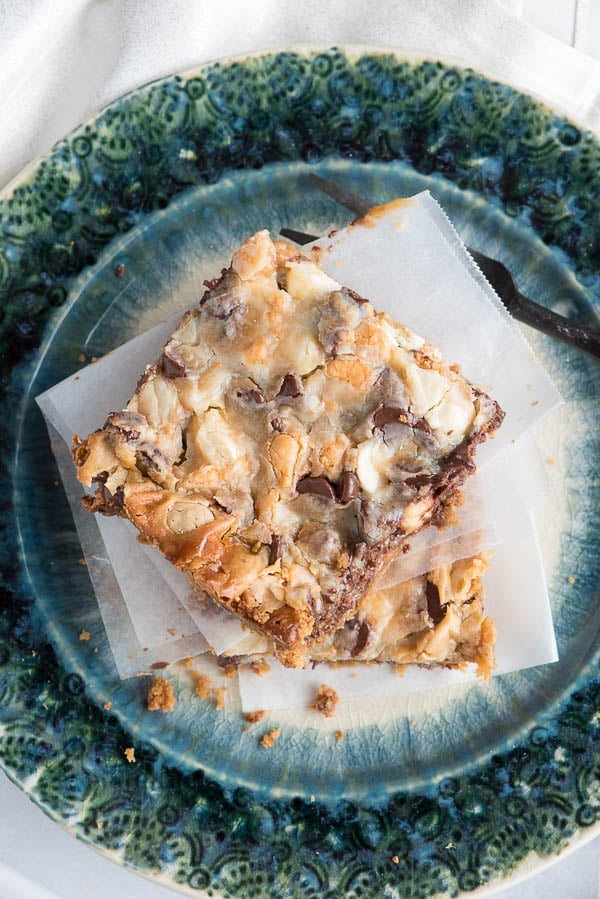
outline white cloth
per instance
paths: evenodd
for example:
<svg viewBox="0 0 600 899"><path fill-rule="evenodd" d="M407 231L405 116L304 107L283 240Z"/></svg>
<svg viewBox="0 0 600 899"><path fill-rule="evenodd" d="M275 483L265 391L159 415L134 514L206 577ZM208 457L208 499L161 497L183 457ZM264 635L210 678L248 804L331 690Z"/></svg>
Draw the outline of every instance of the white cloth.
<svg viewBox="0 0 600 899"><path fill-rule="evenodd" d="M492 0L323 0L254 0L71 0L3 0L0 4L0 188L96 109L128 90L157 77L221 57L281 46L378 45L469 64L541 97L589 127L600 130L600 63L571 48L569 44L600 59L600 0L503 0L502 6ZM59 899L100 899L108 895L138 899L161 899L174 893L114 866L79 843L46 818L0 774L0 896L4 899L48 899L48 889ZM496 894L504 899L531 899L542 895L549 899L599 899L599 844L597 840L525 883L509 887ZM554 38L519 19L518 14L545 28Z"/></svg>
<svg viewBox="0 0 600 899"><path fill-rule="evenodd" d="M101 106L135 86L171 72L180 71L214 59L269 48L285 46L347 44L399 47L416 53L466 61L480 69L541 96L571 113L575 118L600 129L600 64L536 30L491 0L382 0L376 4L358 0L305 0L301 3L284 0L131 0L14 0L0 5L0 183L5 184L27 164ZM510 9L520 7L518 0L504 0Z"/></svg>

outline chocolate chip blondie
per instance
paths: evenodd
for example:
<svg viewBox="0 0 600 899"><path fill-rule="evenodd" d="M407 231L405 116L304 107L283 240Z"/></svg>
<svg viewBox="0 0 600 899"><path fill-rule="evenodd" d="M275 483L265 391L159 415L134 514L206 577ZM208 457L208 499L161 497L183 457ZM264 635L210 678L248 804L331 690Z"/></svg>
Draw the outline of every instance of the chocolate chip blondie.
<svg viewBox="0 0 600 899"><path fill-rule="evenodd" d="M348 621L319 645L314 646L309 652L310 661L325 662L390 662L399 665L419 665L463 669L469 664L477 665L477 674L487 679L495 666L494 654L495 628L492 619L484 614L481 578L487 567L485 555L480 554L444 566L399 584L381 589L375 583L360 600L356 611ZM274 646L274 651L285 665L285 652Z"/></svg>
<svg viewBox="0 0 600 899"><path fill-rule="evenodd" d="M294 247L258 231L234 255L231 265L208 283L198 306L185 315L158 359L146 368L129 403L86 439L74 438L73 452L80 482L95 491L83 500L88 511L124 516L196 585L280 646L291 666L305 665L310 647L323 642L355 614L360 601L389 554L400 549L405 538L429 524L442 524L460 493L460 486L473 471L476 445L495 432L504 417L499 405L445 362L434 348L386 315L375 311L367 300L335 281Z"/></svg>

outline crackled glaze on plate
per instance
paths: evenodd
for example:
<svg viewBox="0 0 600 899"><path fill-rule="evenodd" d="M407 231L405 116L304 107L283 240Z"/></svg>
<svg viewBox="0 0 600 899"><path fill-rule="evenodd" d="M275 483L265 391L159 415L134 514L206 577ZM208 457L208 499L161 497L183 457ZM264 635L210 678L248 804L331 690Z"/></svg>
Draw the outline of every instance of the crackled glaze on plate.
<svg viewBox="0 0 600 899"><path fill-rule="evenodd" d="M431 62L409 63L388 55L331 52L310 54L283 53L209 67L191 75L169 78L127 95L64 140L0 204L0 257L3 450L2 567L0 626L0 754L4 769L51 814L94 845L146 874L156 872L181 889L233 896L355 896L456 894L504 877L532 852L548 857L595 824L600 812L600 677L597 654L598 516L598 366L542 336L527 332L565 397L565 408L540 434L556 493L552 517L541 522L561 662L557 664L401 703L350 704L332 725L313 714L275 713L245 732L232 686L223 713L194 697L184 668L173 673L180 701L173 716L144 713L145 681L118 682L71 520L33 396L79 367L78 355L99 356L199 295L202 278L212 275L239 240L256 228L290 226L318 233L347 220L344 211L309 187L306 172L317 170L378 201L430 187L469 243L508 262L527 293L582 321L595 319L600 278L600 211L594 203L600 158L598 142L530 99L472 72ZM260 733L278 725L282 735L272 750L258 749ZM128 763L123 750L135 746L136 763Z"/></svg>

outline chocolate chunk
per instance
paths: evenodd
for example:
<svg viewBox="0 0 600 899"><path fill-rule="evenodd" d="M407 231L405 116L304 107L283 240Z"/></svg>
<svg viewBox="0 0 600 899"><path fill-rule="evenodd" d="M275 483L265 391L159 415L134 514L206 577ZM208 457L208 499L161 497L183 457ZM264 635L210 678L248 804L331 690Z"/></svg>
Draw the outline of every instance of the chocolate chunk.
<svg viewBox="0 0 600 899"><path fill-rule="evenodd" d="M435 584L428 580L426 588L427 612L432 621L434 626L441 622L445 616L447 607L446 604L441 605L440 600L440 596L438 588Z"/></svg>
<svg viewBox="0 0 600 899"><path fill-rule="evenodd" d="M205 286L206 290L205 294L200 302L201 304L208 293L214 290L219 283L223 278L227 272L227 268L222 268L219 276L211 279L207 279L203 281L203 285Z"/></svg>
<svg viewBox="0 0 600 899"><path fill-rule="evenodd" d="M351 655L353 658L360 654L365 648L368 642L372 629L367 619L364 619L361 623L358 632L355 644L351 651Z"/></svg>
<svg viewBox="0 0 600 899"><path fill-rule="evenodd" d="M158 670L162 669L167 668L169 663L164 661L161 661L153 663L149 666L151 670Z"/></svg>
<svg viewBox="0 0 600 899"><path fill-rule="evenodd" d="M418 474L414 476L406 479L405 482L406 485L418 489L424 486L428 487L431 483L431 474Z"/></svg>
<svg viewBox="0 0 600 899"><path fill-rule="evenodd" d="M145 416L134 412L123 411L121 412L114 412L109 415L104 426L106 428L111 426L119 431L123 438L128 442L135 443L140 438L140 429L148 424Z"/></svg>
<svg viewBox="0 0 600 899"><path fill-rule="evenodd" d="M285 420L279 417L273 417L270 421L271 428L275 431L282 433L285 429Z"/></svg>
<svg viewBox="0 0 600 899"><path fill-rule="evenodd" d="M279 535L273 535L271 540L269 558L269 565L273 565L281 557L285 541L283 537Z"/></svg>
<svg viewBox="0 0 600 899"><path fill-rule="evenodd" d="M343 504L348 503L359 496L360 490L360 483L355 473L348 470L343 470L340 481L338 485L339 497L339 501Z"/></svg>
<svg viewBox="0 0 600 899"><path fill-rule="evenodd" d="M414 422L414 417L410 411L402 407L382 405L375 410L373 414L373 428L383 428L385 425L393 423L401 423L406 425L413 426Z"/></svg>
<svg viewBox="0 0 600 899"><path fill-rule="evenodd" d="M261 405L266 403L266 398L263 392L258 388L249 391L248 395L256 404Z"/></svg>
<svg viewBox="0 0 600 899"><path fill-rule="evenodd" d="M154 362L147 366L146 367L144 373L140 377L136 385L136 393L139 393L143 386L152 378L156 375L159 369L159 362Z"/></svg>
<svg viewBox="0 0 600 899"><path fill-rule="evenodd" d="M192 373L193 369L187 366L183 360L179 358L173 348L167 345L164 350L160 362L161 370L164 377L171 379L187 377Z"/></svg>
<svg viewBox="0 0 600 899"><path fill-rule="evenodd" d="M287 373L283 379L281 386L277 395L280 397L287 397L294 398L303 394L303 388L302 383L294 373Z"/></svg>
<svg viewBox="0 0 600 899"><path fill-rule="evenodd" d="M113 516L120 515L124 506L124 491L122 486L118 487L113 495L104 485L101 485L94 496L85 495L82 499L82 504L85 510L92 513L100 513L106 516Z"/></svg>
<svg viewBox="0 0 600 899"><path fill-rule="evenodd" d="M156 476L162 477L169 466L169 462L163 453L151 444L145 443L136 450L136 467L145 475L156 481Z"/></svg>
<svg viewBox="0 0 600 899"><path fill-rule="evenodd" d="M336 494L333 485L324 477L320 477L304 476L296 485L297 492L301 494L309 494L332 500L336 500Z"/></svg>
<svg viewBox="0 0 600 899"><path fill-rule="evenodd" d="M287 607L283 607L272 614L265 625L265 629L276 639L288 644L296 639L298 629L297 614L294 609Z"/></svg>
<svg viewBox="0 0 600 899"><path fill-rule="evenodd" d="M350 288L346 287L342 287L340 292L345 295L349 296L353 299L360 305L370 302L355 291Z"/></svg>

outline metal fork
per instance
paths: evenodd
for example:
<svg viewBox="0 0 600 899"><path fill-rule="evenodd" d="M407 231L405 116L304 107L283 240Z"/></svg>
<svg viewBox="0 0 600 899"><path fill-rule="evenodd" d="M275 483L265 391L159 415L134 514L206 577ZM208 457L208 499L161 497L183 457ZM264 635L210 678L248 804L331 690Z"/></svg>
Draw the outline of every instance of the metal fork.
<svg viewBox="0 0 600 899"><path fill-rule="evenodd" d="M577 324L528 298L520 292L509 269L501 262L484 254L477 250L467 247L469 253L513 317L596 358L600 358L600 333ZM315 187L358 216L363 217L373 205L350 191L329 180L310 172L308 178ZM316 236L285 228L280 233L301 244L316 240Z"/></svg>

